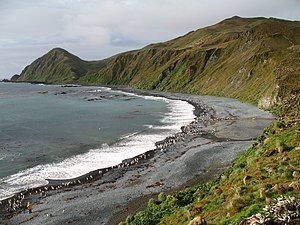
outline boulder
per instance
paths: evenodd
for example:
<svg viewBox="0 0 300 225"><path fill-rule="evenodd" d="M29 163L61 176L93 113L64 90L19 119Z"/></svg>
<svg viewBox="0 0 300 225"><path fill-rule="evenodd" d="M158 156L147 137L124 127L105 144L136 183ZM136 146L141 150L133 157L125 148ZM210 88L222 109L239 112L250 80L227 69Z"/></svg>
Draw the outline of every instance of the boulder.
<svg viewBox="0 0 300 225"><path fill-rule="evenodd" d="M266 196L266 189L265 188L261 188L259 189L260 197L261 198L265 198Z"/></svg>
<svg viewBox="0 0 300 225"><path fill-rule="evenodd" d="M205 220L205 219L200 216L198 216L196 217L187 224L190 225L207 225L206 221Z"/></svg>
<svg viewBox="0 0 300 225"><path fill-rule="evenodd" d="M245 186L247 182L251 177L252 176L246 175L245 177L244 175L243 182Z"/></svg>
<svg viewBox="0 0 300 225"><path fill-rule="evenodd" d="M275 184L272 188L272 189L275 193L282 194L285 192L285 187L284 189L283 185L279 184Z"/></svg>

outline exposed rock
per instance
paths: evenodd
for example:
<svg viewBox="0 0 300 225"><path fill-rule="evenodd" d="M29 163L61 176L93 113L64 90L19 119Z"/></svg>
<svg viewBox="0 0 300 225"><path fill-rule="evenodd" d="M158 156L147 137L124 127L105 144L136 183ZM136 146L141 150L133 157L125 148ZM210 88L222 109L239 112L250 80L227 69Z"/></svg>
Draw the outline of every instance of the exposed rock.
<svg viewBox="0 0 300 225"><path fill-rule="evenodd" d="M268 205L272 204L272 199L267 197L266 196L265 200Z"/></svg>
<svg viewBox="0 0 300 225"><path fill-rule="evenodd" d="M285 192L285 189L283 185L279 184L275 184L273 188L272 186L272 189L275 193L282 194Z"/></svg>
<svg viewBox="0 0 300 225"><path fill-rule="evenodd" d="M200 216L195 217L192 221L191 221L187 224L189 225L206 225L207 224L205 220L205 219Z"/></svg>
<svg viewBox="0 0 300 225"><path fill-rule="evenodd" d="M291 189L292 187L294 191L298 191L299 193L300 189L300 181L298 180L296 181L294 181L289 184L289 186Z"/></svg>
<svg viewBox="0 0 300 225"><path fill-rule="evenodd" d="M294 171L292 175L293 177L294 178L299 180L300 178L300 172L298 171Z"/></svg>
<svg viewBox="0 0 300 225"><path fill-rule="evenodd" d="M236 225L257 225L261 224L270 225L278 225L299 224L300 214L300 205L298 200L294 197L284 197L282 196L274 200L276 201L273 205L269 206L265 206L262 213L259 213L251 216L237 223Z"/></svg>
<svg viewBox="0 0 300 225"><path fill-rule="evenodd" d="M261 198L265 198L266 196L266 189L265 188L261 188L259 189L260 197Z"/></svg>
<svg viewBox="0 0 300 225"><path fill-rule="evenodd" d="M268 95L263 97L260 99L259 99L258 103L258 107L264 109L269 109L276 105L277 103L277 91L276 93L272 95Z"/></svg>
<svg viewBox="0 0 300 225"><path fill-rule="evenodd" d="M247 181L252 177L248 175L247 175L245 177L244 175L243 182L246 186Z"/></svg>
<svg viewBox="0 0 300 225"><path fill-rule="evenodd" d="M10 80L13 81L17 81L20 76L21 75L16 74L12 76Z"/></svg>

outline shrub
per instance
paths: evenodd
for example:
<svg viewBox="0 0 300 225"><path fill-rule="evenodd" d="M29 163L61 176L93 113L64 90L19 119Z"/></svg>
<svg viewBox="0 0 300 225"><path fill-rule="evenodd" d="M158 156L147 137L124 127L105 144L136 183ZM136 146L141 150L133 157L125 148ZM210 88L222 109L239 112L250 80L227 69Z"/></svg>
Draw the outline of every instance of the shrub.
<svg viewBox="0 0 300 225"><path fill-rule="evenodd" d="M158 196L158 201L161 202L165 201L167 197L165 193L163 192L161 192Z"/></svg>
<svg viewBox="0 0 300 225"><path fill-rule="evenodd" d="M288 169L288 170L285 171L284 176L285 178L291 180L293 177L293 170Z"/></svg>
<svg viewBox="0 0 300 225"><path fill-rule="evenodd" d="M130 224L134 219L134 217L132 215L128 215L126 219L126 224Z"/></svg>
<svg viewBox="0 0 300 225"><path fill-rule="evenodd" d="M285 125L284 121L281 120L276 122L276 127L281 129L282 128L286 127L285 126Z"/></svg>

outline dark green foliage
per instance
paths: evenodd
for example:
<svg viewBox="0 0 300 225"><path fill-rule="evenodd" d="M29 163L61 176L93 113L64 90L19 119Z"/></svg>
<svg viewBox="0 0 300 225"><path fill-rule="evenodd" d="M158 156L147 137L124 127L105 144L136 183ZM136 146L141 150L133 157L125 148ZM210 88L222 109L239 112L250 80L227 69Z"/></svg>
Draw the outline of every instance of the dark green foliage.
<svg viewBox="0 0 300 225"><path fill-rule="evenodd" d="M175 194L174 196L177 200L176 202L179 207L185 206L191 203L195 200L195 195L194 195L197 189L195 188L189 188L183 191L181 191Z"/></svg>
<svg viewBox="0 0 300 225"><path fill-rule="evenodd" d="M289 169L287 169L284 174L285 178L289 180L291 180L293 178L292 173L293 175L293 170Z"/></svg>
<svg viewBox="0 0 300 225"><path fill-rule="evenodd" d="M279 128L284 128L285 126L284 121L281 120L276 122L276 126Z"/></svg>
<svg viewBox="0 0 300 225"><path fill-rule="evenodd" d="M167 196L164 192L161 192L158 196L158 201L162 202L166 200Z"/></svg>

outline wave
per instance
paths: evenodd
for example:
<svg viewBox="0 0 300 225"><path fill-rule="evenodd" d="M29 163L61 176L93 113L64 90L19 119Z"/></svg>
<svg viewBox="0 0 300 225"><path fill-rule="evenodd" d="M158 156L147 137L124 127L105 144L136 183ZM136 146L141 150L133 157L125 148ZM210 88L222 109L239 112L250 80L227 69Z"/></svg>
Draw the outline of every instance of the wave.
<svg viewBox="0 0 300 225"><path fill-rule="evenodd" d="M147 99L162 101L168 102L168 112L166 113L161 121L163 125L159 126L145 125L145 129L141 131L128 134L120 137L119 141L112 145L104 144L99 148L90 150L86 153L74 156L64 160L61 162L35 166L35 167L21 171L19 173L0 179L0 200L10 197L15 193L25 189L45 185L48 183L45 179L64 179L76 177L97 169L113 166L122 162L122 160L133 157L155 148L155 143L177 132L179 132L181 127L190 123L195 117L193 113L194 107L185 101L177 100L172 100L161 97L149 96L140 96L135 94L123 92L124 94L133 95ZM108 88L104 89L108 91L112 91Z"/></svg>

